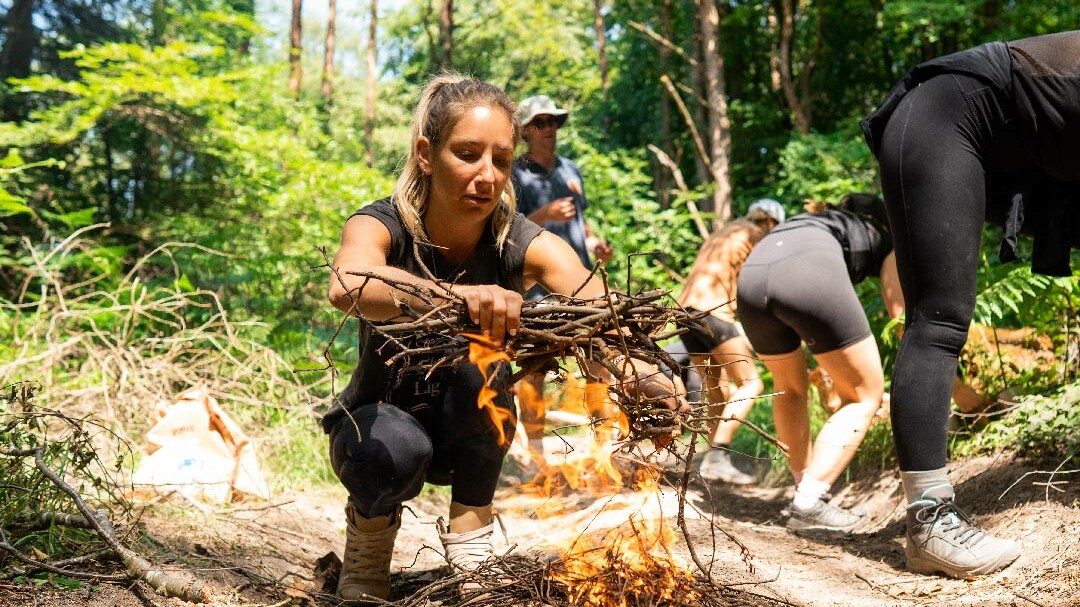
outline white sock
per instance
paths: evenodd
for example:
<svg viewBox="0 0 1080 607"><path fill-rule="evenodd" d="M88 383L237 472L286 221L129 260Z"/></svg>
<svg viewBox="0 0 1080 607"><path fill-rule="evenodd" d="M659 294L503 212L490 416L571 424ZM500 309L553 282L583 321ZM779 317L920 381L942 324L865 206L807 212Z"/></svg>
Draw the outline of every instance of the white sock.
<svg viewBox="0 0 1080 607"><path fill-rule="evenodd" d="M793 501L793 506L804 510L813 507L828 491L832 484L816 479L809 475L804 473L802 479L797 486L795 495Z"/></svg>
<svg viewBox="0 0 1080 607"><path fill-rule="evenodd" d="M949 497L953 494L947 473L947 468L943 467L938 469L926 471L901 471L901 480L908 505L923 498L926 491L933 489L934 497Z"/></svg>

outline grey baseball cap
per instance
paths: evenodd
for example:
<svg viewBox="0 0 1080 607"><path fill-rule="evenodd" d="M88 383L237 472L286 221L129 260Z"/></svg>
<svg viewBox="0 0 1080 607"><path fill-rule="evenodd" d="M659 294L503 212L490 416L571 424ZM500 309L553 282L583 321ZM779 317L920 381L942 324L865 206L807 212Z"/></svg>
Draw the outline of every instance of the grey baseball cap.
<svg viewBox="0 0 1080 607"><path fill-rule="evenodd" d="M778 223L782 223L786 217L784 208L779 202L773 199L763 198L752 203L748 209L747 214L759 209L775 219Z"/></svg>
<svg viewBox="0 0 1080 607"><path fill-rule="evenodd" d="M538 115L550 115L554 117L560 127L565 123L568 117L568 110L558 108L553 100L549 97L545 95L536 95L525 99L518 105L518 117L522 127L526 126Z"/></svg>

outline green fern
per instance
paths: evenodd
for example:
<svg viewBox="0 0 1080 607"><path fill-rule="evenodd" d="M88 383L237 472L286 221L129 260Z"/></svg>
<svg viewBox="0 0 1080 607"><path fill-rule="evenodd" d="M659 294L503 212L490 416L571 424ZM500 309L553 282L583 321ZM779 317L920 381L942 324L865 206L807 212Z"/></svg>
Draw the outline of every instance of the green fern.
<svg viewBox="0 0 1080 607"><path fill-rule="evenodd" d="M1028 266L1020 266L1010 270L1007 274L982 289L976 297L974 320L978 324L991 325L996 320L1004 319L1008 314L1020 314L1022 304L1029 300L1039 298L1055 283L1055 279L1051 277L1032 273Z"/></svg>

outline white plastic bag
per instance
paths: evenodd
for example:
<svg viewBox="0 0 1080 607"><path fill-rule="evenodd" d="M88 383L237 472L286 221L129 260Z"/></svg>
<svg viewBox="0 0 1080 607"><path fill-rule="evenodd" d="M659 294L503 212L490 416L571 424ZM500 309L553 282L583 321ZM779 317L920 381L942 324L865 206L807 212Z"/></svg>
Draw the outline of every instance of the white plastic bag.
<svg viewBox="0 0 1080 607"><path fill-rule="evenodd" d="M200 386L182 392L174 403L158 402L153 411L155 423L147 433L148 454L141 462L132 480L135 487L148 486L161 490L178 490L189 498L219 503L238 501L247 496L269 499L269 489L261 473L253 446L240 427L221 408L204 387Z"/></svg>

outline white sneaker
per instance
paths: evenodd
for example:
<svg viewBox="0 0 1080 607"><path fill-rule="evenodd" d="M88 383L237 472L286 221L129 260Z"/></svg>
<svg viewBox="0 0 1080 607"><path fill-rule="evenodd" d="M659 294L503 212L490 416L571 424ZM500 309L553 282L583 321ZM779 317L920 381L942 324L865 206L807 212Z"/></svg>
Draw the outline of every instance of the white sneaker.
<svg viewBox="0 0 1080 607"><path fill-rule="evenodd" d="M707 481L719 481L736 485L746 485L758 483L756 477L738 469L731 460L731 454L723 449L713 449L705 454L699 469L700 476Z"/></svg>

